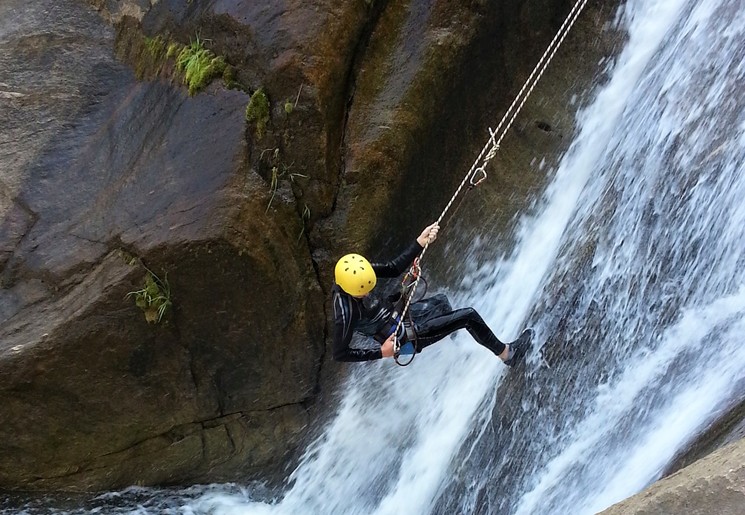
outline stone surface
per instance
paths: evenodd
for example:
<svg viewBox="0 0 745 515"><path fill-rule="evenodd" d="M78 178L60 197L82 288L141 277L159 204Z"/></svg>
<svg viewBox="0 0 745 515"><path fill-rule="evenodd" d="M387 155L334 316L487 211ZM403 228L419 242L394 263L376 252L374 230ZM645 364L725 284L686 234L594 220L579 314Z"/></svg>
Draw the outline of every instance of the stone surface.
<svg viewBox="0 0 745 515"><path fill-rule="evenodd" d="M191 98L184 87L165 80L136 81L131 66L114 58L115 30L87 5L76 1L26 3L11 1L0 6L0 58L5 72L0 123L3 142L0 247L2 264L0 301L0 385L3 422L0 432L0 485L6 488L55 489L99 489L138 483L146 484L245 476L281 466L279 459L298 442L309 419L305 404L316 387L319 362L323 352L324 316L316 276L307 247L298 244L301 222L286 205L267 213L269 193L249 164L244 112L248 94L215 86ZM173 306L160 324L149 324L127 293L143 288L147 267L169 284Z"/></svg>
<svg viewBox="0 0 745 515"><path fill-rule="evenodd" d="M647 515L670 514L705 515L713 514L722 515L741 515L745 510L745 440L740 440L718 450L668 477L657 482L642 492L603 511L603 515Z"/></svg>

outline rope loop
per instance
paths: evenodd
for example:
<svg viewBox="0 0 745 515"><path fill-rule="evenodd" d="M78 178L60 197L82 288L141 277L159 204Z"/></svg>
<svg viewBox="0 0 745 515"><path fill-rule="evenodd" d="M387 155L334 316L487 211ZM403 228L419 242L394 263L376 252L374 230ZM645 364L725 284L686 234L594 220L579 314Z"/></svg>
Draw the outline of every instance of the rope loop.
<svg viewBox="0 0 745 515"><path fill-rule="evenodd" d="M404 367L407 366L412 363L416 354L412 354L408 362L403 362L399 361L400 354L396 353L395 355L394 353L394 359L397 365Z"/></svg>
<svg viewBox="0 0 745 515"><path fill-rule="evenodd" d="M501 138L500 140L496 140L497 132L489 127L488 129L490 134L490 137L487 143L487 146L490 142L492 146L487 155L484 159L484 163L481 167L485 167L491 159L493 159L500 148L500 144Z"/></svg>
<svg viewBox="0 0 745 515"><path fill-rule="evenodd" d="M488 176L486 170L485 172L484 166L480 166L482 167L477 168L471 176L470 181L470 186L475 187L479 186L482 182L486 180ZM479 174L481 178L476 179Z"/></svg>

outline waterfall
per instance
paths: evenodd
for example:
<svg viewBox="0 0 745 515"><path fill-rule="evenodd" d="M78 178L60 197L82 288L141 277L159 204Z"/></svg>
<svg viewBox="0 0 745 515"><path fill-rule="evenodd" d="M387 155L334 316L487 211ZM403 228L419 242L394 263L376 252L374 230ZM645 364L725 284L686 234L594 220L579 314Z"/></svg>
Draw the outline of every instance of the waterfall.
<svg viewBox="0 0 745 515"><path fill-rule="evenodd" d="M283 498L270 506L212 493L194 506L222 513L573 513L595 513L653 483L674 457L722 409L745 392L745 349L739 340L745 329L745 182L745 137L744 96L745 14L738 0L630 0L620 12L629 40L609 71L609 79L579 116L579 130L534 215L520 222L518 242L512 255L493 261L479 274L489 276L456 297L456 305L474 304L503 338L514 337L526 322L537 330L539 347L533 350L525 373L508 371L464 334L429 349L405 372L385 363L353 367L335 419L306 453Z"/></svg>
<svg viewBox="0 0 745 515"><path fill-rule="evenodd" d="M481 297L501 298L520 311L528 293L537 295L530 317L544 344L541 361L535 363L517 408L504 404L482 420L452 462L457 477L446 481L436 505L438 512L545 513L594 513L637 492L656 479L675 456L708 423L745 391L745 350L740 342L745 326L745 173L745 141L744 92L745 16L739 1L629 1L624 9L630 37L608 83L581 117L581 129L547 193L542 215L527 224L513 265L542 273L540 254L553 256L539 289L524 281L517 297L487 293ZM490 320L511 320L494 304ZM496 288L505 288L511 278L506 275Z"/></svg>
<svg viewBox="0 0 745 515"><path fill-rule="evenodd" d="M339 514L450 513L591 514L639 491L659 477L669 463L720 412L745 393L745 204L745 13L739 0L629 0L618 15L629 39L608 70L608 79L578 116L578 133L533 212L519 221L517 243L511 255L494 259L451 292L454 306L474 305L503 340L514 338L525 324L535 328L538 337L525 366L510 370L463 333L429 348L407 369L395 368L390 361L351 366L351 374L339 390L339 409L290 476L285 493L273 502L259 502L251 488L223 485L196 488L158 502L172 513L260 514ZM488 239L489 227L480 227L481 239Z"/></svg>

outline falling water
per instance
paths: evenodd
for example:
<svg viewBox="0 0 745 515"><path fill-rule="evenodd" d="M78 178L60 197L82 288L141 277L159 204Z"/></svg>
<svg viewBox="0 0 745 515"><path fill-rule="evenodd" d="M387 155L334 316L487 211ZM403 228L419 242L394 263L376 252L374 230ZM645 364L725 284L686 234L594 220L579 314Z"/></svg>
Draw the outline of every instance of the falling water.
<svg viewBox="0 0 745 515"><path fill-rule="evenodd" d="M594 513L640 490L656 479L675 456L722 409L745 393L745 348L741 344L745 321L745 177L744 58L745 52L745 15L738 0L630 2L625 6L630 38L609 82L583 116L581 132L565 158L547 195L544 212L527 226L512 269L487 297L504 299L506 306L522 308L526 291L537 296L530 317L545 345L533 364L517 408L503 404L473 428L467 442L453 460L456 477L445 480L436 511L515 513ZM504 294L519 267L523 291L513 297ZM550 272L526 284L526 277L543 270L541 256L550 255ZM510 320L494 305L491 320Z"/></svg>
<svg viewBox="0 0 745 515"><path fill-rule="evenodd" d="M454 292L455 305L474 304L503 339L515 336L526 322L537 330L537 343L525 367L508 371L489 353L461 334L428 350L405 370L385 362L352 367L337 413L291 475L285 493L273 502L258 502L255 490L229 484L171 492L140 490L103 495L100 505L122 497L145 497L115 511L137 513L295 514L492 513L595 513L651 484L682 449L723 409L745 393L745 237L745 45L745 13L739 0L629 0L621 14L629 40L609 71L609 79L579 116L579 131L533 215L520 221L518 242L511 256L495 259L478 273L491 279Z"/></svg>

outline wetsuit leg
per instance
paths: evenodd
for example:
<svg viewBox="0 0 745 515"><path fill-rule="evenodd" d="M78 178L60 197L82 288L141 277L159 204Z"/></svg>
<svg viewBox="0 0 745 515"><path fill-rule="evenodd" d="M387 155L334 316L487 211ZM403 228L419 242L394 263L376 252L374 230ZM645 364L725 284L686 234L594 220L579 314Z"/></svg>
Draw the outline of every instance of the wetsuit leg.
<svg viewBox="0 0 745 515"><path fill-rule="evenodd" d="M497 338L475 309L471 308L463 308L426 320L421 323L416 323L417 339L417 346L420 350L438 341L460 329L466 329L477 342L497 355L502 354L506 345Z"/></svg>

